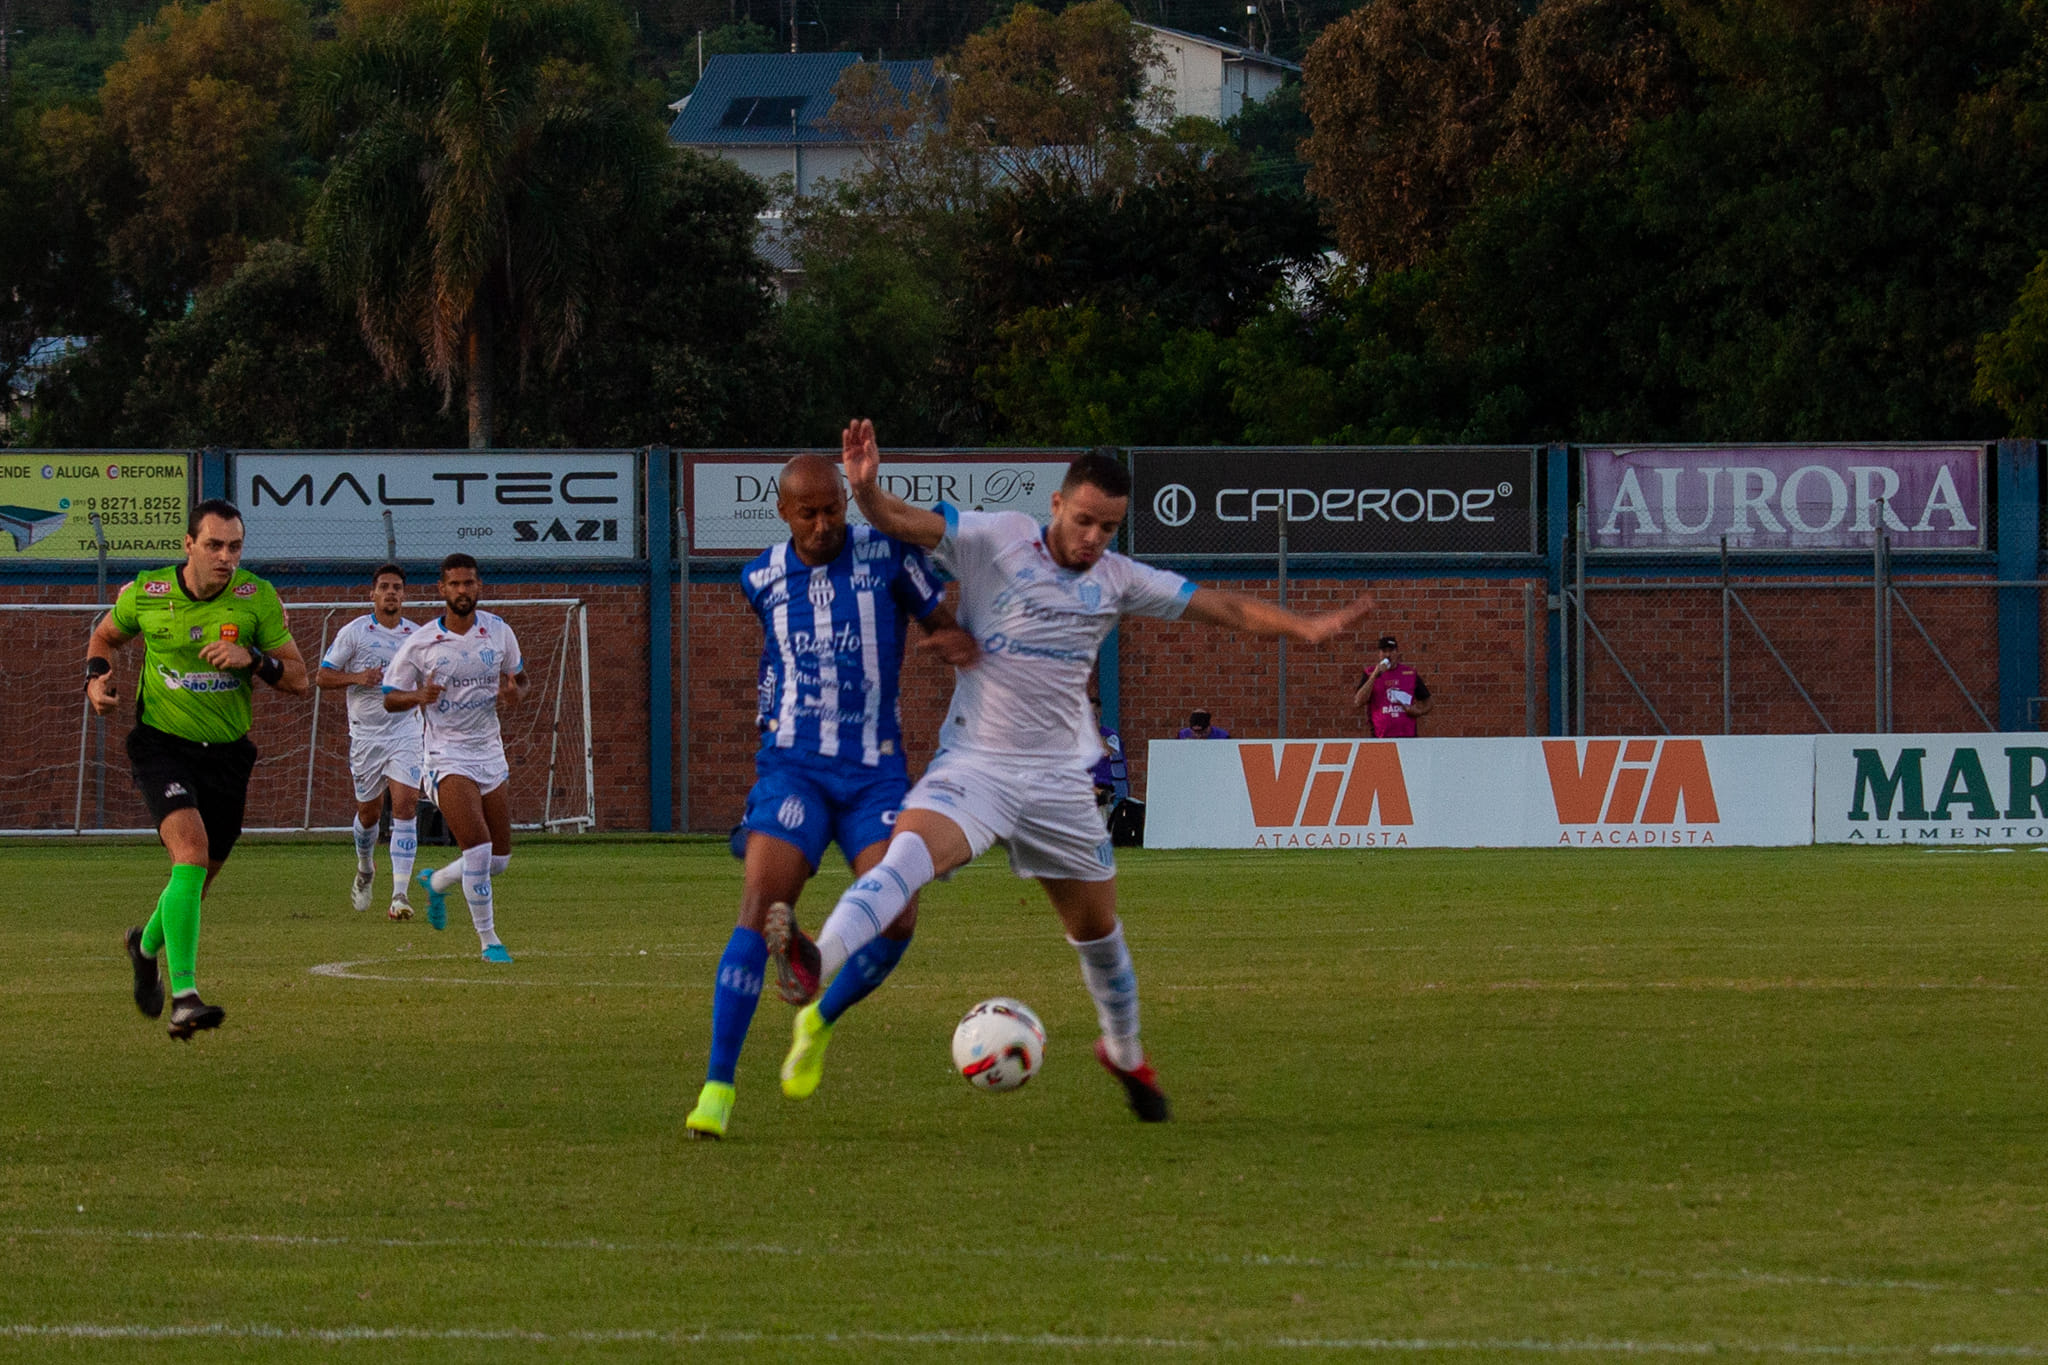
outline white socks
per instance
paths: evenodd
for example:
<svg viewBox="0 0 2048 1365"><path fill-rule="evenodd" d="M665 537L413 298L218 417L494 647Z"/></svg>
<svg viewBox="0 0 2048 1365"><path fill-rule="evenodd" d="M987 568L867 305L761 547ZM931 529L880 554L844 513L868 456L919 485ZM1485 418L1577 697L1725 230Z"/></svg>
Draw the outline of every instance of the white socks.
<svg viewBox="0 0 2048 1365"><path fill-rule="evenodd" d="M358 861L358 871L366 873L374 871L374 853L378 832L378 825L374 823L367 827L353 821L351 830Z"/></svg>
<svg viewBox="0 0 2048 1365"><path fill-rule="evenodd" d="M500 942L494 931L494 904L491 880L493 859L491 845L484 844L463 850L460 866L460 873L463 891L476 930L482 943L487 946Z"/></svg>
<svg viewBox="0 0 2048 1365"><path fill-rule="evenodd" d="M417 819L393 819L390 843L394 899L404 897L410 883L417 847Z"/></svg>
<svg viewBox="0 0 2048 1365"><path fill-rule="evenodd" d="M1134 968L1120 921L1108 936L1087 943L1068 939L1079 955L1084 982L1096 1003L1101 1030L1111 1061L1124 1070L1133 1070L1144 1062L1144 1051L1138 1038L1139 1018L1138 995Z"/></svg>
<svg viewBox="0 0 2048 1365"><path fill-rule="evenodd" d="M935 870L927 847L918 833L902 832L893 836L882 862L855 882L840 898L816 937L821 956L820 980L828 983L847 960L882 933L923 886L934 880Z"/></svg>

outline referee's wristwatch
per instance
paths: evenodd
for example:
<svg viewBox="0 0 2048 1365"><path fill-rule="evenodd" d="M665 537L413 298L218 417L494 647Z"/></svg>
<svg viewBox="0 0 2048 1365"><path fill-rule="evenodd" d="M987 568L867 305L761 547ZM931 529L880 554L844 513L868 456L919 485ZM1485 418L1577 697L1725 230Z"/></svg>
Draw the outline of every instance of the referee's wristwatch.
<svg viewBox="0 0 2048 1365"><path fill-rule="evenodd" d="M112 664L104 658L94 656L87 659L85 670L85 681L84 686L89 686L93 679L110 674L112 670Z"/></svg>

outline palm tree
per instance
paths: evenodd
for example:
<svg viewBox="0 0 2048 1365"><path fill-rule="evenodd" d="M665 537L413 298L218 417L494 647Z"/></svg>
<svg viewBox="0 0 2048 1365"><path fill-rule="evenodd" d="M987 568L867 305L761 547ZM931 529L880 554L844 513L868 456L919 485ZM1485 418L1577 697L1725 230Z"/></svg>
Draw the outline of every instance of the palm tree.
<svg viewBox="0 0 2048 1365"><path fill-rule="evenodd" d="M493 357L504 350L517 359L522 382L536 353L552 369L574 345L612 259L623 219L645 206L666 149L657 123L631 102L623 21L605 0L415 0L370 17L340 42L312 78L307 117L313 134L333 160L308 226L309 245L329 286L356 312L365 338L387 375L400 380L420 362L451 404L458 376L466 389L470 448L490 446L494 408Z"/></svg>

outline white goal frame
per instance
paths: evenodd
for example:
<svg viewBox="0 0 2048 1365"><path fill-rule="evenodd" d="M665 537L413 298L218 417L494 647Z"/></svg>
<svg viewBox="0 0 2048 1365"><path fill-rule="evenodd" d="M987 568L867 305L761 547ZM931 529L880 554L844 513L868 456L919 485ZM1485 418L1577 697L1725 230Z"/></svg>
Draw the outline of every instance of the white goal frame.
<svg viewBox="0 0 2048 1365"><path fill-rule="evenodd" d="M567 701L569 667L556 669L550 696L539 699L550 708L548 752L541 819L514 823L515 830L582 833L597 824L589 646L589 607L581 598L511 598L484 603L485 610L519 607L563 609L555 656L565 661L574 645L581 727L582 809L573 813L555 810L554 777L564 765L576 763L579 755L562 753L562 710ZM85 810L93 765L89 755L95 720L90 704L81 700L72 827L0 828L0 836L63 836L155 833L151 827L103 827L87 824ZM348 825L314 825L312 813L325 688L313 688L310 723L304 737L306 750L303 803L298 824L247 826L245 833L330 833L348 830ZM361 598L337 601L286 601L290 613L324 612L318 646L305 655L309 670L317 669L330 639L334 613L349 612L351 620L369 609ZM109 603L0 603L0 613L24 612L74 615L88 620L86 631L113 605Z"/></svg>

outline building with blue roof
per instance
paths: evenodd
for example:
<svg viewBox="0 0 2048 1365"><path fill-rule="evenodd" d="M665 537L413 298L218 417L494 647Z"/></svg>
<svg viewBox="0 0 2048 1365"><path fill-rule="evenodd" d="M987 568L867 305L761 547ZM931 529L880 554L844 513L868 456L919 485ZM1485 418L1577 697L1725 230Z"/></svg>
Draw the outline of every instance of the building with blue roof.
<svg viewBox="0 0 2048 1365"><path fill-rule="evenodd" d="M864 64L858 53L724 54L710 58L694 91L681 103L668 135L671 143L730 161L765 181L788 176L797 195L810 195L870 166L869 140L832 122L835 86L850 68ZM877 62L892 86L904 92L933 87L938 79L934 64L929 60Z"/></svg>

